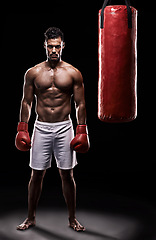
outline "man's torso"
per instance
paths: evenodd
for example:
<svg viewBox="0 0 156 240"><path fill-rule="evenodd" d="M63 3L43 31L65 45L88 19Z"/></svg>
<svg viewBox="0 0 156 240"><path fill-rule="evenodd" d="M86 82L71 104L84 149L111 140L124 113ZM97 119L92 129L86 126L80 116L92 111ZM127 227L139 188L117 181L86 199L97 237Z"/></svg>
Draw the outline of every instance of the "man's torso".
<svg viewBox="0 0 156 240"><path fill-rule="evenodd" d="M58 122L68 120L71 110L71 102L70 104L73 87L73 77L72 75L75 70L71 65L64 62L60 62L62 63L57 67L53 69L48 66L47 62L43 62L34 67L35 68L34 89L34 93L36 96L37 103L36 104L36 110L38 117L36 118L40 121L47 122Z"/></svg>

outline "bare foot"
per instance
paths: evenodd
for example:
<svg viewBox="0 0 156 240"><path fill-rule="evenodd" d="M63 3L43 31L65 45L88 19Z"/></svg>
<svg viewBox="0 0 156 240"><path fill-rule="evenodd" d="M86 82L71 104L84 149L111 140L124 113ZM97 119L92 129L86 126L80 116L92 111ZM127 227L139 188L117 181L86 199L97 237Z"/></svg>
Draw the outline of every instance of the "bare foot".
<svg viewBox="0 0 156 240"><path fill-rule="evenodd" d="M23 230L21 231L29 229L31 227L35 226L36 225L36 221L34 220L28 220L28 217L24 222L16 227L17 230Z"/></svg>
<svg viewBox="0 0 156 240"><path fill-rule="evenodd" d="M74 217L74 219L70 219L69 217L69 227L70 227L74 230L78 232L81 231L85 231L85 227L80 224Z"/></svg>

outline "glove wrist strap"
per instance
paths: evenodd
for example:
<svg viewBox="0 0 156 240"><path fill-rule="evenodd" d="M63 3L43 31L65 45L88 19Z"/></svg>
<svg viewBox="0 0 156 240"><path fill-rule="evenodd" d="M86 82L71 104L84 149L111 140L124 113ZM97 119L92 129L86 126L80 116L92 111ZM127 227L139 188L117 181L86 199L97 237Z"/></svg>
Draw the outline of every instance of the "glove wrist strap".
<svg viewBox="0 0 156 240"><path fill-rule="evenodd" d="M76 129L76 134L88 134L87 127L87 125L78 125Z"/></svg>
<svg viewBox="0 0 156 240"><path fill-rule="evenodd" d="M17 129L18 133L20 131L28 131L28 123L23 122L19 122Z"/></svg>

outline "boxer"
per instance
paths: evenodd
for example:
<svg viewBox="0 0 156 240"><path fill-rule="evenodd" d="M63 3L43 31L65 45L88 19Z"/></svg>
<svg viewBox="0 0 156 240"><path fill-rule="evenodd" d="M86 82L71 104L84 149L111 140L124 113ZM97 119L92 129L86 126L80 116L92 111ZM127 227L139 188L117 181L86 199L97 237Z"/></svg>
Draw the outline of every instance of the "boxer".
<svg viewBox="0 0 156 240"><path fill-rule="evenodd" d="M31 68L26 72L24 80L23 97L21 103L20 116L15 143L16 147L22 151L26 151L30 150L30 166L32 170L30 181L28 187L28 216L24 222L17 227L17 230L25 230L36 225L36 209L42 189L43 180L47 169L51 167L52 153L54 154L58 169L61 177L63 194L66 202L69 214L69 226L76 231L83 231L86 229L77 220L75 215L76 205L76 186L73 174L73 168L77 165L76 152L80 152L83 153L88 151L90 146L88 136L86 122L86 113L84 91L83 79L80 71L61 59L62 51L65 48L64 35L60 29L53 27L45 31L45 39L44 46L46 51L47 59L46 61L42 62ZM36 113L37 117L34 126L33 134L31 141L28 130L28 126L34 95L36 99ZM74 99L76 108L77 123L76 136L74 137L73 125L70 118L71 108L71 99L72 95Z"/></svg>

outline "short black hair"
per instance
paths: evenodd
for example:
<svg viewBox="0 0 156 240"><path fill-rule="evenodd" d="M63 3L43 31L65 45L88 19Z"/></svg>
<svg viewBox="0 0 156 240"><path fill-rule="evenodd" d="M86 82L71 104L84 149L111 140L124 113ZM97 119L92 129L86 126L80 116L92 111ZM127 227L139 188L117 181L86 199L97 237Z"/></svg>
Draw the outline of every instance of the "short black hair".
<svg viewBox="0 0 156 240"><path fill-rule="evenodd" d="M64 35L62 31L58 28L54 27L49 27L51 28L48 28L44 34L46 42L48 39L52 39L56 38L61 37L61 40L64 41Z"/></svg>

